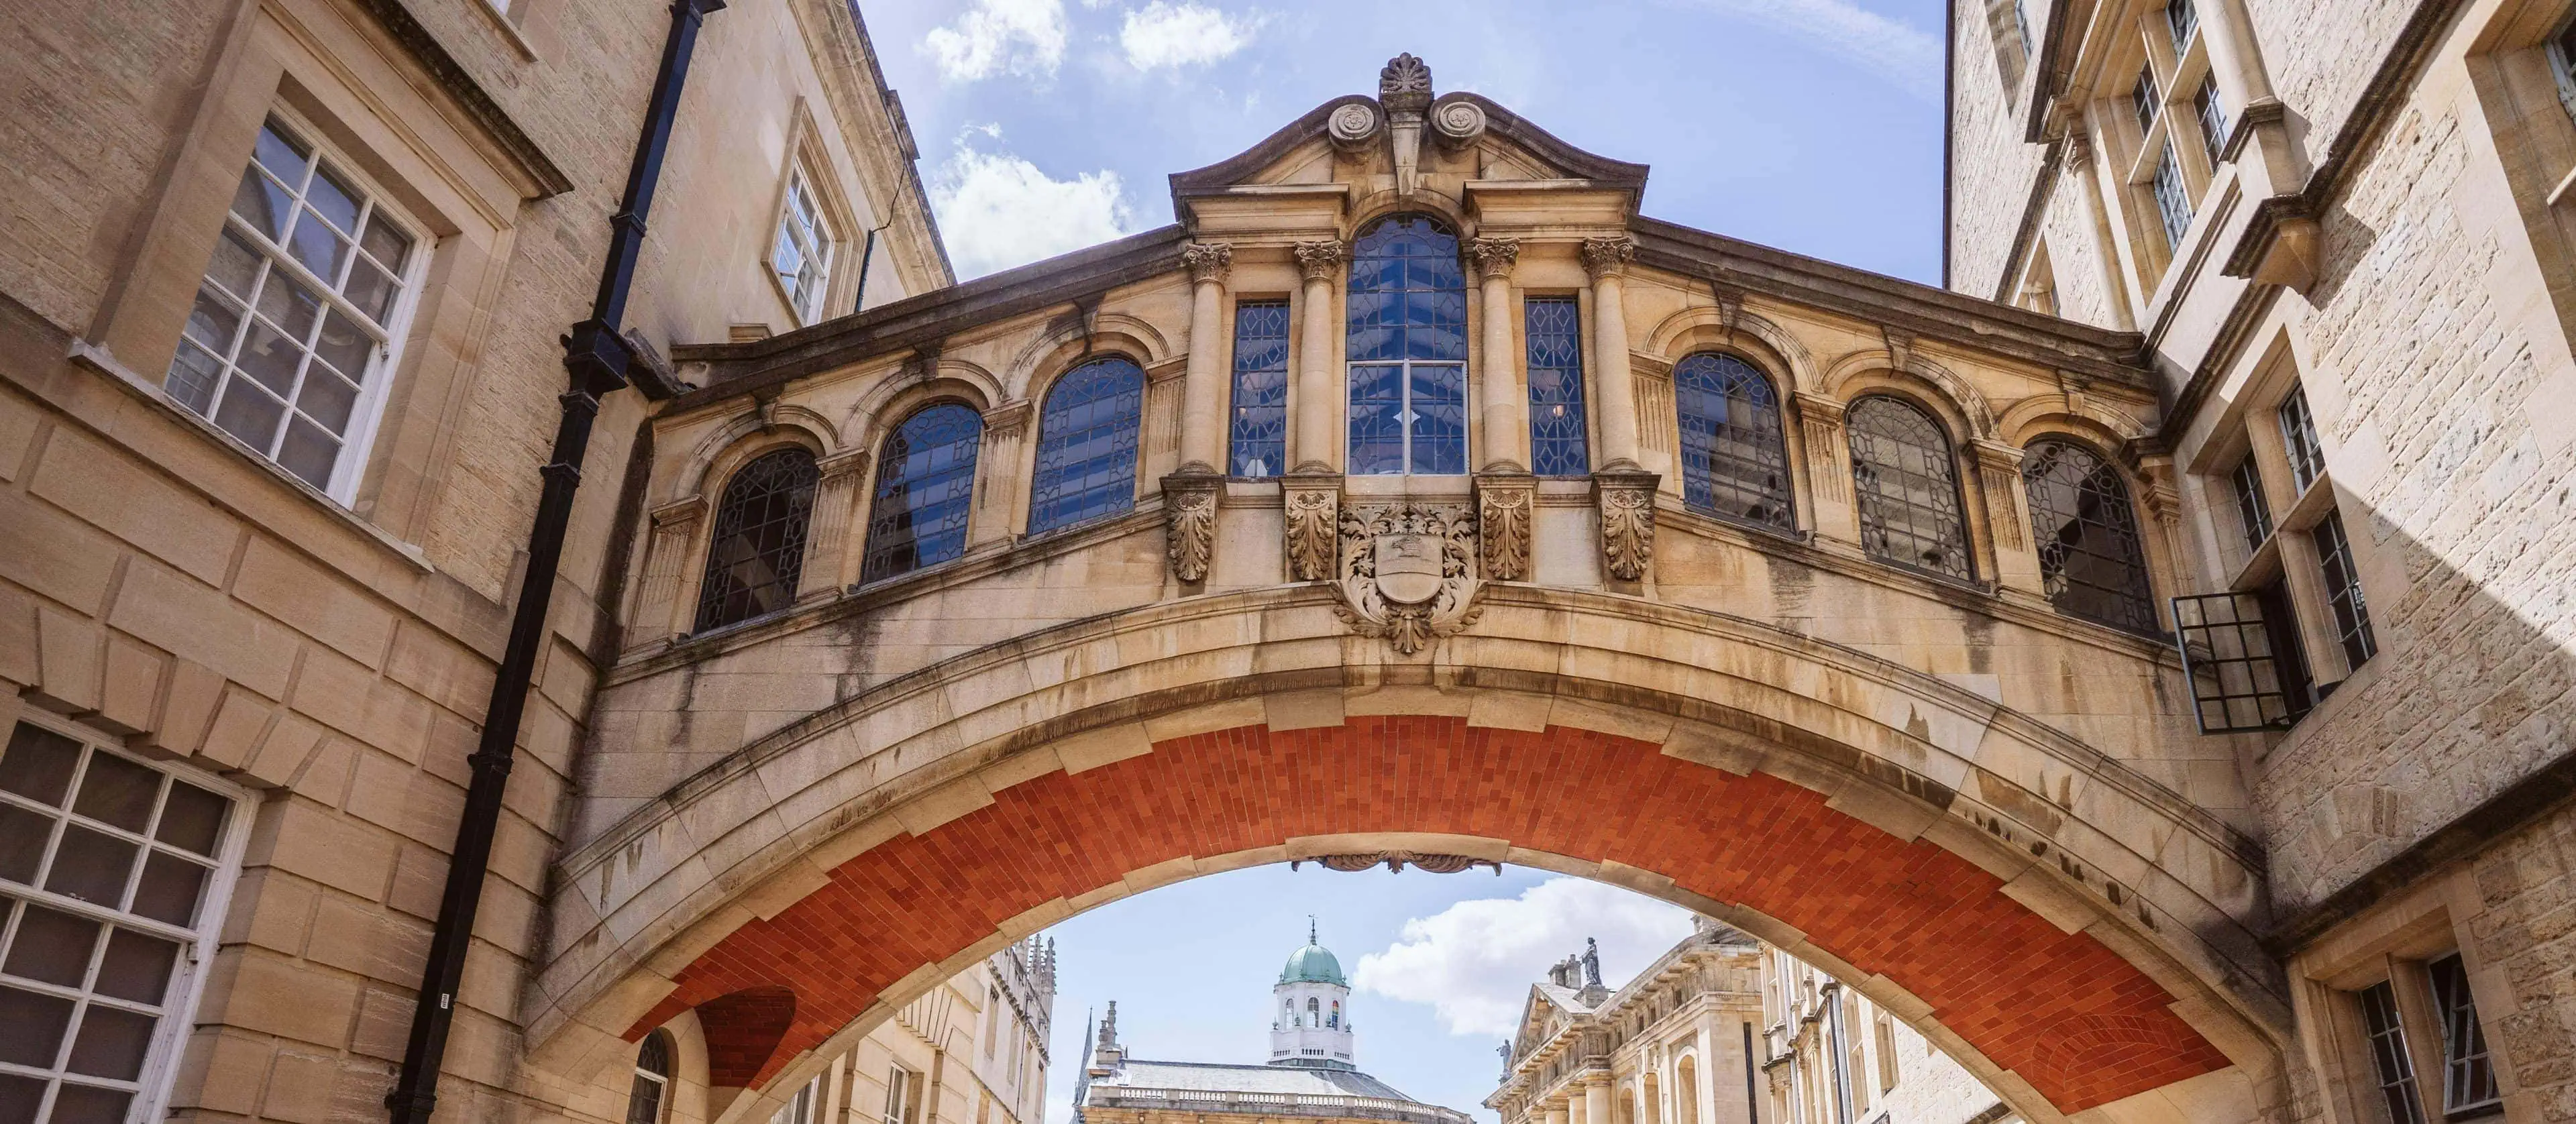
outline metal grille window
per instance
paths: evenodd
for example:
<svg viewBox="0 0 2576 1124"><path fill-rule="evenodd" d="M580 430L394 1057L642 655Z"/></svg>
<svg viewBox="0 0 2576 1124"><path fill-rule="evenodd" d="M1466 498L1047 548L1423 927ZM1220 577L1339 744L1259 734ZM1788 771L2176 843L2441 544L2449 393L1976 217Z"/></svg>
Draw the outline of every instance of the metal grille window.
<svg viewBox="0 0 2576 1124"><path fill-rule="evenodd" d="M1134 505L1141 411L1145 379L1141 368L1123 357L1097 358L1061 377L1050 390L1040 417L1040 437L1027 533L1032 535L1131 510Z"/></svg>
<svg viewBox="0 0 2576 1124"><path fill-rule="evenodd" d="M1949 440L1934 420L1919 408L1892 398L1873 395L1851 405L1846 419L1864 548L1880 559L1950 577L1973 580L1955 463Z"/></svg>
<svg viewBox="0 0 2576 1124"><path fill-rule="evenodd" d="M2500 1093L2462 959L2457 953L2426 964L2444 1039L2444 1113L2454 1114L2498 1101Z"/></svg>
<svg viewBox="0 0 2576 1124"><path fill-rule="evenodd" d="M2273 526L2255 458L2249 453L2238 464L2229 477L2248 551L2258 549L2272 534Z"/></svg>
<svg viewBox="0 0 2576 1124"><path fill-rule="evenodd" d="M2386 981L2361 990L2358 995L2375 1076L2391 1124L2425 1124L2412 1060L2409 1054L2392 985Z"/></svg>
<svg viewBox="0 0 2576 1124"><path fill-rule="evenodd" d="M910 415L887 440L879 460L879 476L873 499L860 580L867 583L954 559L964 552L971 507L972 490L983 428L982 416L970 407L952 402L928 406Z"/></svg>
<svg viewBox="0 0 2576 1124"><path fill-rule="evenodd" d="M2224 106L2214 82L2214 77L2204 76L2192 99L2197 119L2207 153L2213 164L2219 161L2228 136L2228 123Z"/></svg>
<svg viewBox="0 0 2576 1124"><path fill-rule="evenodd" d="M2142 133L2151 132L2159 106L2158 90L2152 72L2141 70L2131 92L2133 114Z"/></svg>
<svg viewBox="0 0 2576 1124"><path fill-rule="evenodd" d="M2339 511L2330 511L2314 530L2313 537L2339 640L2351 668L2357 669L2376 653L2375 638L2348 537Z"/></svg>
<svg viewBox="0 0 2576 1124"><path fill-rule="evenodd" d="M1689 356L1674 367L1673 380L1681 441L1685 504L1698 509L1763 526L1787 530L1794 523L1779 402L1769 380L1751 364L1730 354L1702 353Z"/></svg>
<svg viewBox="0 0 2576 1124"><path fill-rule="evenodd" d="M1455 235L1429 216L1409 215L1384 218L1355 241L1348 286L1346 352L1349 403L1347 471L1352 474L1460 474L1466 471L1465 384L1466 334L1465 276Z"/></svg>
<svg viewBox="0 0 2576 1124"><path fill-rule="evenodd" d="M1228 475L1257 480L1285 472L1285 434L1288 369L1289 305L1284 301L1237 303Z"/></svg>
<svg viewBox="0 0 2576 1124"><path fill-rule="evenodd" d="M2175 51L2180 53L2185 51L2198 27L2198 21L2194 0L2169 0L2165 12Z"/></svg>
<svg viewBox="0 0 2576 1124"><path fill-rule="evenodd" d="M2276 410L2286 457L2291 465L2296 491L2302 494L2325 472L2325 461L2312 413L2305 397L2303 387L2294 386Z"/></svg>
<svg viewBox="0 0 2576 1124"><path fill-rule="evenodd" d="M2168 138L2153 176L2152 187L2164 231L2170 247L2178 247L2189 228L2193 215L2193 206L2171 143Z"/></svg>
<svg viewBox="0 0 2576 1124"><path fill-rule="evenodd" d="M660 1124L663 1106L667 1103L672 1067L672 1041L668 1032L657 1030L647 1035L639 1050L624 1124Z"/></svg>
<svg viewBox="0 0 2576 1124"><path fill-rule="evenodd" d="M164 381L170 397L314 487L344 502L352 496L364 457L345 453L365 446L410 313L416 236L337 162L274 116L263 124Z"/></svg>
<svg viewBox="0 0 2576 1124"><path fill-rule="evenodd" d="M822 213L812 191L807 174L801 164L792 171L772 255L772 266L782 288L787 292L798 324L811 324L822 318L831 262L836 243L827 218Z"/></svg>
<svg viewBox="0 0 2576 1124"><path fill-rule="evenodd" d="M186 1024L235 859L234 798L180 776L23 720L0 753L0 1120L69 1122L156 1119Z"/></svg>
<svg viewBox="0 0 2576 1124"><path fill-rule="evenodd" d="M2090 451L2067 442L2045 441L2031 445L2022 467L2045 589L2061 612L2132 631L2153 632L2156 625L2140 536L2127 490L2116 469Z"/></svg>
<svg viewBox="0 0 2576 1124"><path fill-rule="evenodd" d="M1589 473L1589 465L1578 301L1573 298L1530 298L1524 303L1532 472L1542 476L1581 476Z"/></svg>
<svg viewBox="0 0 2576 1124"><path fill-rule="evenodd" d="M790 605L798 585L818 473L812 453L798 447L769 452L747 463L728 484L717 507L694 631L704 632L777 611Z"/></svg>
<svg viewBox="0 0 2576 1124"><path fill-rule="evenodd" d="M2181 653L2193 691L2197 717L2203 734L2282 728L2298 717L2293 704L2302 701L2292 682L2297 670L2286 662L2295 655L2275 646L2290 639L2271 625L2262 596L2251 592L2175 597L2172 604Z"/></svg>

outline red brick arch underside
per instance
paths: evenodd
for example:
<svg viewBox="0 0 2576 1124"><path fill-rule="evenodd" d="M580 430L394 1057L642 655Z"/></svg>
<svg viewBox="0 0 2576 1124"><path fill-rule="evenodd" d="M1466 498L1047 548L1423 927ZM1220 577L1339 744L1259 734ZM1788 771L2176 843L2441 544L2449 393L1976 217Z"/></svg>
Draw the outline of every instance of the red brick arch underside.
<svg viewBox="0 0 2576 1124"><path fill-rule="evenodd" d="M2168 1008L2175 997L2090 935L2066 933L2002 893L1997 877L1932 843L1907 843L1825 805L1825 796L1762 773L1739 776L1664 755L1655 744L1574 728L1529 732L1473 726L1451 717L1359 717L1342 726L1277 732L1258 725L1156 742L1152 752L1073 775L1055 772L1001 790L991 804L916 836L897 836L831 870L828 884L783 911L734 931L676 976L677 989L626 1034L634 1040L691 1007L727 1015L706 1024L715 1085L753 1088L854 1019L897 979L990 937L1004 921L1057 898L1072 899L1160 862L1279 846L1293 837L1364 832L1441 832L1504 839L1516 846L1594 861L1616 861L1671 877L1681 889L1774 917L1860 970L1882 974L1931 1006L1932 1017L2069 1114L2228 1066L2225 1056ZM773 997L781 987L794 996L785 1033L736 1016L741 992Z"/></svg>

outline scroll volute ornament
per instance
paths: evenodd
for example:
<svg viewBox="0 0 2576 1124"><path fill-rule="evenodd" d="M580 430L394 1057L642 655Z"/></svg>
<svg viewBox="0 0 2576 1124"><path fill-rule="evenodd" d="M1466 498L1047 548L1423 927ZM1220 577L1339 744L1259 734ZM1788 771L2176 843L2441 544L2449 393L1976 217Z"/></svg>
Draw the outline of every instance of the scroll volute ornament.
<svg viewBox="0 0 2576 1124"><path fill-rule="evenodd" d="M1165 500L1168 562L1175 579L1187 585L1205 581L1212 556L1217 512L1224 485L1224 477L1205 473L1174 473L1161 479Z"/></svg>
<svg viewBox="0 0 2576 1124"><path fill-rule="evenodd" d="M1641 581L1652 559L1654 544L1654 497L1660 478L1655 472L1602 472L1594 474L1595 496L1600 518L1603 562L1610 577L1622 581Z"/></svg>

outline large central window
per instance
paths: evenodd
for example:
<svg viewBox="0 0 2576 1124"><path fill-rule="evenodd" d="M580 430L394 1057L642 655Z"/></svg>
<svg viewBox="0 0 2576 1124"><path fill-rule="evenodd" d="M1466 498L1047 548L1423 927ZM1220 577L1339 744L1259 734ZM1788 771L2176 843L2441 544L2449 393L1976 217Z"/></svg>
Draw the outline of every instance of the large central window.
<svg viewBox="0 0 2576 1124"><path fill-rule="evenodd" d="M1402 215L1378 221L1355 241L1349 284L1346 355L1349 396L1349 474L1463 474L1466 470L1465 386L1466 334L1465 279L1456 236L1430 216Z"/></svg>

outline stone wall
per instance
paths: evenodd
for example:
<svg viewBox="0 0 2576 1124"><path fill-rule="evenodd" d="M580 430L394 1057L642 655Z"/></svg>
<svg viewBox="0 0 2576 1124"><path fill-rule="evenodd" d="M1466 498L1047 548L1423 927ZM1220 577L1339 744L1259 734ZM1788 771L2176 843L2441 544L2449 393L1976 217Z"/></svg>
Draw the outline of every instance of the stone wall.
<svg viewBox="0 0 2576 1124"><path fill-rule="evenodd" d="M2022 143L2023 118L2013 102L2023 84L2010 80L1997 51L2014 49L2012 43L1998 43L1983 0L1961 0L1953 6L1956 21L1950 30L1955 71L1951 77L1950 162L1950 289L1990 299L2015 263L2008 260L2029 199L2032 181L2041 165L2042 148ZM2009 40L2016 35L2008 26L2002 35Z"/></svg>

